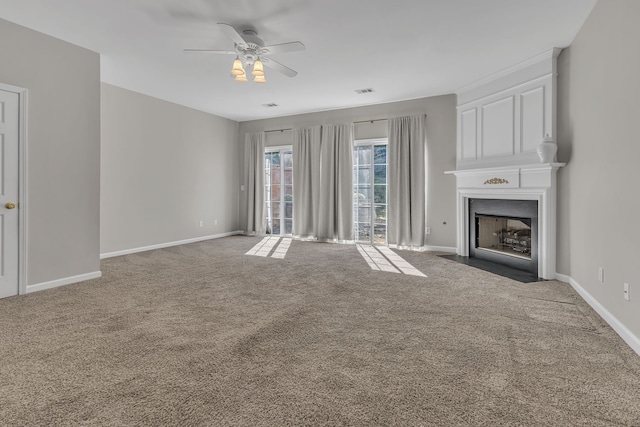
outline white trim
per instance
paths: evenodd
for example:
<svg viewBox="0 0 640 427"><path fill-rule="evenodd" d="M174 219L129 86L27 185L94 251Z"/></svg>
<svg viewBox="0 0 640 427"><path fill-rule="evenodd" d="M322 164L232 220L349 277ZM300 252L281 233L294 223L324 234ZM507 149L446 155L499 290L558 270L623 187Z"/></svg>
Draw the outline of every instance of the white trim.
<svg viewBox="0 0 640 427"><path fill-rule="evenodd" d="M265 154L268 153L284 151L292 151L292 145L282 145L278 146L269 146L265 147Z"/></svg>
<svg viewBox="0 0 640 427"><path fill-rule="evenodd" d="M475 89L516 72L527 68L546 60L557 58L563 49L554 47L554 48L546 51L512 66L508 67L467 85L461 87L453 92L458 95L465 92Z"/></svg>
<svg viewBox="0 0 640 427"><path fill-rule="evenodd" d="M354 139L354 147L359 146L363 146L375 144L380 145L388 145L388 142L389 138L387 137L378 137L376 138L375 138Z"/></svg>
<svg viewBox="0 0 640 427"><path fill-rule="evenodd" d="M199 237L177 241L158 244L142 247L128 249L100 254L100 259L104 259L119 256L152 250L165 248L175 246L209 240L236 235L245 234L244 231L233 231L219 234Z"/></svg>
<svg viewBox="0 0 640 427"><path fill-rule="evenodd" d="M429 245L425 245L424 248L427 251L438 251L443 252L456 253L458 248L454 247L438 246Z"/></svg>
<svg viewBox="0 0 640 427"><path fill-rule="evenodd" d="M392 249L403 250L421 252L427 251L428 250L426 246L410 246L394 244L388 244L387 246Z"/></svg>
<svg viewBox="0 0 640 427"><path fill-rule="evenodd" d="M512 92L515 90L521 90L524 88L540 83L549 78L555 76L552 72L533 79L514 85L504 89L497 89L493 92L487 94L481 97L484 98L503 98L494 100L486 104L480 106L483 107L490 104L507 98L505 95L509 94L513 96ZM457 111L464 110L470 111L469 107L478 103L479 99L472 99L456 106ZM538 89L544 86L538 86L531 88L534 89ZM522 92L525 92L530 89L527 89Z"/></svg>
<svg viewBox="0 0 640 427"><path fill-rule="evenodd" d="M27 114L28 90L21 87L0 83L0 90L17 93L19 97L18 162L18 237L18 295L27 294L27 217L26 213L27 209L27 151Z"/></svg>
<svg viewBox="0 0 640 427"><path fill-rule="evenodd" d="M97 272L88 273L74 276L41 283L32 285L27 285L26 289L26 293L30 293L58 287L93 279L100 278L102 275L101 271L95 271Z"/></svg>
<svg viewBox="0 0 640 427"><path fill-rule="evenodd" d="M325 239L316 239L315 242L324 243L347 244L354 244L357 242L354 240L343 240L327 238ZM288 236L284 236L282 237L286 237Z"/></svg>
<svg viewBox="0 0 640 427"><path fill-rule="evenodd" d="M569 277L569 282L572 287L612 328L639 356L640 354L640 338L635 335L622 323L601 304L587 291L579 284L574 279Z"/></svg>
<svg viewBox="0 0 640 427"><path fill-rule="evenodd" d="M20 106L19 155L19 221L19 294L23 294L27 292L27 241L28 224L27 221L27 176L28 178L27 169L28 165L27 156L28 151L27 148L27 133L28 129L27 122L28 118L27 116L28 110L27 106L28 100L28 89L23 89L19 97Z"/></svg>
<svg viewBox="0 0 640 427"><path fill-rule="evenodd" d="M385 206L388 213L389 203L389 183L388 179L389 165L388 151L389 141L389 136L385 137L365 138L353 141L353 149L354 159L356 156L356 148L363 147L370 147L370 161L368 166L372 174L375 169L375 146L385 146L385 172L386 202L383 204L378 204ZM370 185L372 193L369 206L371 217L369 222L370 230L374 230L374 221L376 204L374 200L375 197L373 193L375 181L373 175L370 178ZM357 217L352 217L353 232L354 238L353 243L363 244L363 242L355 240L357 232L356 225L359 222ZM359 176L359 172L360 164L356 169L356 162L352 158L352 169L355 175ZM352 198L352 210L360 211L359 203L355 203L356 198ZM385 241L388 241L388 221L385 219ZM359 190L361 186L352 180L352 188ZM375 246L374 239L375 235L371 234L369 244ZM380 163L376 166L382 166Z"/></svg>
<svg viewBox="0 0 640 427"><path fill-rule="evenodd" d="M481 173L494 173L516 171L522 169L529 171L535 171L543 169L558 168L566 166L566 163L552 162L554 163L538 163L523 165L513 165L489 167L463 169L459 169L450 171L445 171L444 174L452 174L458 176L464 176L473 175Z"/></svg>
<svg viewBox="0 0 640 427"><path fill-rule="evenodd" d="M559 281L566 283L570 283L571 278L570 276L558 273L556 273L556 280Z"/></svg>

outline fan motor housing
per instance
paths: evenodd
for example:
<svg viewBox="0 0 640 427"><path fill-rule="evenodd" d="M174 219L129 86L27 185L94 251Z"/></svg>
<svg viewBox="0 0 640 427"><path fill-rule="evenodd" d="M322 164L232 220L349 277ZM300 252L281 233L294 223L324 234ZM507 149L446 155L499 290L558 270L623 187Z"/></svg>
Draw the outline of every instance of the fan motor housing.
<svg viewBox="0 0 640 427"><path fill-rule="evenodd" d="M253 45L258 48L264 46L264 42L259 36L258 38L257 32L256 32L252 30L244 30L242 33L242 37L250 47Z"/></svg>

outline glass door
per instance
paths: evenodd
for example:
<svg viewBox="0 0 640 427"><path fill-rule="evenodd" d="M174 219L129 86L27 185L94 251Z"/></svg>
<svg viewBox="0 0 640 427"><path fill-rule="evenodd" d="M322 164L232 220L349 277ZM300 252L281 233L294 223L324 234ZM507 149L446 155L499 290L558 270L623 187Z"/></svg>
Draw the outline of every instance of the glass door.
<svg viewBox="0 0 640 427"><path fill-rule="evenodd" d="M357 242L373 244L387 244L387 198L388 194L387 171L387 140L382 140L357 141L354 148L353 193L353 199L354 237Z"/></svg>
<svg viewBox="0 0 640 427"><path fill-rule="evenodd" d="M280 235L292 235L293 189L293 160L291 148L267 148L265 155L265 211L267 223L267 234Z"/></svg>

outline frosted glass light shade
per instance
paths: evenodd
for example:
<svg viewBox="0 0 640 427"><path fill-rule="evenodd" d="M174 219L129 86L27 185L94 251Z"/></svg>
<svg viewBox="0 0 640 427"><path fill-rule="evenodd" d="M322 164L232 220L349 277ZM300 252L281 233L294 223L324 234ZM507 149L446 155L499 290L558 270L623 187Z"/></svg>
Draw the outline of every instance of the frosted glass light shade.
<svg viewBox="0 0 640 427"><path fill-rule="evenodd" d="M245 74L243 73L241 74L236 76L235 80L239 82L246 82L248 81Z"/></svg>
<svg viewBox="0 0 640 427"><path fill-rule="evenodd" d="M231 74L237 76L245 74L242 64L242 63L237 57L234 61L232 71L231 69Z"/></svg>
<svg viewBox="0 0 640 427"><path fill-rule="evenodd" d="M254 69L253 67L252 75L257 76L264 76L263 64L262 63L260 60L256 60L254 64Z"/></svg>
<svg viewBox="0 0 640 427"><path fill-rule="evenodd" d="M266 83L266 79L265 79L264 75L260 76L255 76L253 80L254 82L259 83Z"/></svg>

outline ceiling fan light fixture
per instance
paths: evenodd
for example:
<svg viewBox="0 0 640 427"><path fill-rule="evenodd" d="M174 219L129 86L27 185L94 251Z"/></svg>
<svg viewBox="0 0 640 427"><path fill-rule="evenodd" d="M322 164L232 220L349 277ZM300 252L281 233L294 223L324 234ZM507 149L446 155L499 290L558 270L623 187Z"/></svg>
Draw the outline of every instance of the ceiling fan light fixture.
<svg viewBox="0 0 640 427"><path fill-rule="evenodd" d="M229 24L218 22L219 27L234 44L234 50L196 49L184 49L183 52L205 52L217 54L232 55L236 56L230 73L232 78L237 81L244 82L248 81L247 77L250 70L252 76L261 78L253 78L254 82L262 83L266 82L264 68L261 59L265 59L269 68L283 74L288 77L295 77L298 73L294 70L272 59L266 55L293 52L304 51L305 47L303 43L296 41L272 45L265 45L264 41L260 38L254 30L246 30L240 33Z"/></svg>
<svg viewBox="0 0 640 427"><path fill-rule="evenodd" d="M232 66L231 74L237 76L244 75L245 73L242 63L239 58L236 58L233 63L233 68Z"/></svg>
<svg viewBox="0 0 640 427"><path fill-rule="evenodd" d="M243 73L236 76L235 81L242 82L247 82L248 80L246 76L243 71Z"/></svg>
<svg viewBox="0 0 640 427"><path fill-rule="evenodd" d="M252 75L257 76L264 76L264 71L262 62L259 59L255 61L252 73Z"/></svg>

